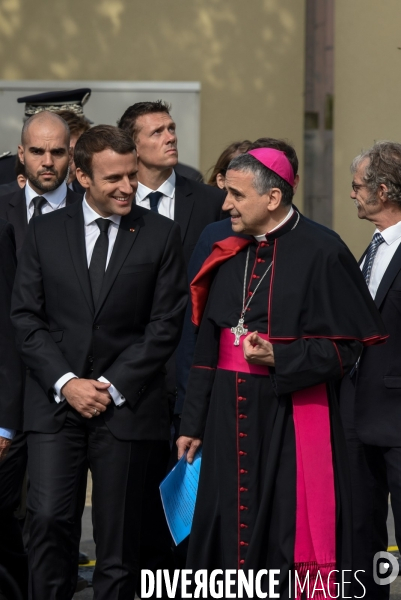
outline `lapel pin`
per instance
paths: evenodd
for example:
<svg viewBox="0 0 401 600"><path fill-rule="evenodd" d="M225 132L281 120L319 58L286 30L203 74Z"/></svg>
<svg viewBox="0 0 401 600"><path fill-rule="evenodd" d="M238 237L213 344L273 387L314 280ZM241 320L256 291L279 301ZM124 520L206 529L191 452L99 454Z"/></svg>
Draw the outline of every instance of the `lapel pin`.
<svg viewBox="0 0 401 600"><path fill-rule="evenodd" d="M134 228L130 228L130 232L135 232L135 229Z"/></svg>

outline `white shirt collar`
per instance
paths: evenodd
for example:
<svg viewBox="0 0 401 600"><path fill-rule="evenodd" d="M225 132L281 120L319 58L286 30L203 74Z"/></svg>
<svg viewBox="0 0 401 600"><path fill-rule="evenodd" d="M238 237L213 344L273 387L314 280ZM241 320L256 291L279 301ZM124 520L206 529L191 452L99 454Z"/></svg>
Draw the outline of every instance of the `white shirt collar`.
<svg viewBox="0 0 401 600"><path fill-rule="evenodd" d="M176 175L173 169L173 171L169 178L156 190L151 189L139 182L136 194L136 202L139 203L143 201L151 193L155 191L160 191L163 195L168 197L172 199L174 198L174 194L176 182Z"/></svg>
<svg viewBox="0 0 401 600"><path fill-rule="evenodd" d="M294 209L292 205L289 211L286 216L279 224L269 231L266 233L271 233L276 230L287 222L290 218L294 212ZM261 242L266 241L266 235L265 234L261 235L253 236L258 242Z"/></svg>
<svg viewBox="0 0 401 600"><path fill-rule="evenodd" d="M83 213L85 226L92 224L96 219L101 218L105 218L100 215L90 207L86 200L86 194L83 200ZM106 218L108 219L118 226L120 225L121 215L114 214Z"/></svg>
<svg viewBox="0 0 401 600"><path fill-rule="evenodd" d="M396 241L401 237L401 221L400 221L394 225L391 226L380 232L377 228L374 233L381 233L382 237L383 237L386 244L390 245Z"/></svg>
<svg viewBox="0 0 401 600"><path fill-rule="evenodd" d="M52 191L39 194L33 190L28 181L25 187L25 196L28 209L33 199L38 196L43 196L55 211L65 199L67 194L67 186L64 181L59 187Z"/></svg>

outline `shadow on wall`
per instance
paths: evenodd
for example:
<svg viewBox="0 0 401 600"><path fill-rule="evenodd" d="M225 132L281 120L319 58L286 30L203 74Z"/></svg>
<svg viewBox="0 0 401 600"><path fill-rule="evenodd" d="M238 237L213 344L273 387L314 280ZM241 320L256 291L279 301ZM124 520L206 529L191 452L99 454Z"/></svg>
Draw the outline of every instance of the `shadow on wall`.
<svg viewBox="0 0 401 600"><path fill-rule="evenodd" d="M0 0L0 51L3 57L0 75L1 79L79 79L154 80L199 80L219 90L225 90L236 95L251 91L264 93L270 104L273 98L272 82L279 77L288 77L285 67L294 61L294 37L299 35L299 0L259 0L248 3L238 0L143 0L77 0L27 3L22 0Z"/></svg>

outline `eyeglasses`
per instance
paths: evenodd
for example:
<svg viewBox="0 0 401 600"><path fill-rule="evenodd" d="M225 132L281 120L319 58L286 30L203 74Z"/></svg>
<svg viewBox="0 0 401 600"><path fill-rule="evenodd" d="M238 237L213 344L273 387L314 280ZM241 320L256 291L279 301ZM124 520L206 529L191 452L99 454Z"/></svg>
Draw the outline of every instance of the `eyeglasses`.
<svg viewBox="0 0 401 600"><path fill-rule="evenodd" d="M355 193L359 191L359 189L363 188L364 187L368 187L364 184L357 184L353 182L352 182L351 186L352 188Z"/></svg>

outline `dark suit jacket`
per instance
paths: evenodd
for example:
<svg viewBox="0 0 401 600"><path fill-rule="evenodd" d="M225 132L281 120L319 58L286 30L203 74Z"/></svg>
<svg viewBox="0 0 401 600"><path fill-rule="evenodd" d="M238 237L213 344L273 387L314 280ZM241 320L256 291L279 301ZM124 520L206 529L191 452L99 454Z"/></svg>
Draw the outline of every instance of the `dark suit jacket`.
<svg viewBox="0 0 401 600"><path fill-rule="evenodd" d="M221 219L221 208L225 198L225 193L223 190L185 178L176 173L175 202L175 209L174 220L180 225L183 248L186 265L188 266L192 253L204 228L211 223Z"/></svg>
<svg viewBox="0 0 401 600"><path fill-rule="evenodd" d="M43 432L57 432L63 425L69 406L66 401L57 405L53 395L53 385L64 374L71 371L78 376L96 379L103 374L126 397L126 403L118 409L112 401L103 416L110 430L118 439L169 439L168 403L164 389L164 364L178 343L187 299L187 283L178 226L172 221L136 206L122 219L97 306L93 307L85 247L82 203L76 204L32 220L18 266L13 296L12 318L17 334L17 342L23 358L30 370L25 397L24 429Z"/></svg>
<svg viewBox="0 0 401 600"><path fill-rule="evenodd" d="M14 193L8 194L0 197L0 217L8 221L13 225L15 233L17 258L19 256L28 228L27 213L25 195L25 189L19 189ZM82 200L82 196L79 195L67 188L66 205L69 205L79 200Z"/></svg>
<svg viewBox="0 0 401 600"><path fill-rule="evenodd" d="M21 189L17 181L16 179L14 182L2 184L0 186L0 196L6 195L17 192Z"/></svg>
<svg viewBox="0 0 401 600"><path fill-rule="evenodd" d="M174 167L174 171L180 175L189 179L191 179L202 183L203 182L203 178L202 173L193 167L190 166L182 163L176 163L178 164Z"/></svg>
<svg viewBox="0 0 401 600"><path fill-rule="evenodd" d="M355 425L358 436L365 444L400 447L401 443L401 244L393 257L382 279L376 294L375 301L389 335L387 342L383 345L367 347L363 352L357 373L355 396Z"/></svg>
<svg viewBox="0 0 401 600"><path fill-rule="evenodd" d="M16 179L15 169L16 163L17 155L7 154L9 155L0 156L0 184L10 183Z"/></svg>
<svg viewBox="0 0 401 600"><path fill-rule="evenodd" d="M12 226L0 218L0 426L4 428L22 430L22 388L23 374L22 365L15 344L15 337L10 318L11 295L16 268L15 240Z"/></svg>

